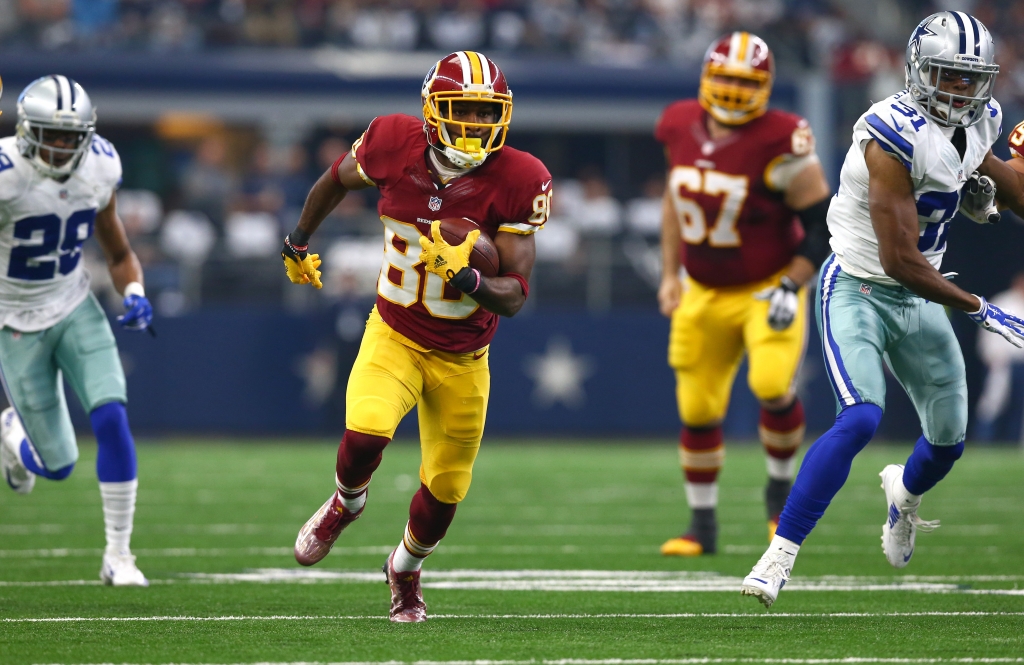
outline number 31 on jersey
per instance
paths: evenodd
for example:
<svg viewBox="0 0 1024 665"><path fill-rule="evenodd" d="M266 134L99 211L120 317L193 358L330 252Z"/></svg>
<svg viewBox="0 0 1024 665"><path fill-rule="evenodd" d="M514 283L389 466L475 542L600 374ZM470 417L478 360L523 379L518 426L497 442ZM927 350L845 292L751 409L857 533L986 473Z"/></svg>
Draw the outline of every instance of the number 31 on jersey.
<svg viewBox="0 0 1024 665"><path fill-rule="evenodd" d="M706 240L711 247L737 247L742 243L736 225L749 191L748 176L732 175L713 170L705 170L690 166L676 166L671 171L668 184L674 208L679 219L683 240L690 244L701 244ZM717 216L712 227L708 227L705 208L691 196L699 194L721 198Z"/></svg>

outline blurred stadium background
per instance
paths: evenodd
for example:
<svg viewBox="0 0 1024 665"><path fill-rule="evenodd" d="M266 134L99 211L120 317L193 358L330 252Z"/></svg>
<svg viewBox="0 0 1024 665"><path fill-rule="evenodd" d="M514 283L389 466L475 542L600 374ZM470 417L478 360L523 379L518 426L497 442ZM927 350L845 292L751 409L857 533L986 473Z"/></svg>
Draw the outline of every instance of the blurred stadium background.
<svg viewBox="0 0 1024 665"><path fill-rule="evenodd" d="M158 338L118 333L129 381L132 426L139 433L339 435L343 429L345 383L373 297L382 240L373 190L350 194L312 241L324 260L324 290L289 288L278 257L281 236L293 227L309 187L376 115L398 112L420 115L419 88L425 71L442 55L458 48L483 50L504 69L516 97L510 144L538 155L555 175L555 214L538 239L538 259L527 311L502 323L492 351L493 385L489 435L601 435L621 439L674 434L678 428L672 376L665 362L668 322L657 314L658 232L664 161L651 130L662 108L673 99L695 96L702 53L717 35L738 27L764 36L777 57L778 73L772 104L808 117L834 189L853 123L869 103L903 87L903 51L917 21L938 9L963 9L979 17L995 34L1000 73L995 90L1009 126L1024 118L1024 54L1012 38L1024 28L1024 3L989 0L937 3L926 0L338 0L0 0L0 75L5 83L0 132L12 134L18 91L37 76L61 72L81 82L98 105L98 132L117 146L126 170L118 202L157 311ZM989 297L1008 288L1020 263L1024 224L1008 212L996 229L955 224L944 269L960 271L959 284ZM830 426L834 407L813 330L800 382L812 434ZM1010 371L1010 407L974 431L986 438L1020 439L1024 372ZM909 403L894 382L882 435L912 441L920 431ZM758 408L740 379L725 432L732 438L755 438ZM977 351L977 328L964 316L952 318L967 358L972 400L980 394L987 371ZM119 307L95 245L90 245L94 285L114 313Z"/></svg>

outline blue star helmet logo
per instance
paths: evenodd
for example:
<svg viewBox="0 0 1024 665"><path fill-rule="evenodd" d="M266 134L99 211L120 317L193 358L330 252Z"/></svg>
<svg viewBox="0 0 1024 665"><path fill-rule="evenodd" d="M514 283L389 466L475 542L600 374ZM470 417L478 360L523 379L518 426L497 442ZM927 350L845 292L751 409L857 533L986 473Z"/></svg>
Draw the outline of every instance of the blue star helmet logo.
<svg viewBox="0 0 1024 665"><path fill-rule="evenodd" d="M933 36L937 36L937 33L933 32L927 25L929 21L927 20L918 25L910 40L910 44L913 46L915 53L919 51L921 43L921 39L925 36L929 35Z"/></svg>

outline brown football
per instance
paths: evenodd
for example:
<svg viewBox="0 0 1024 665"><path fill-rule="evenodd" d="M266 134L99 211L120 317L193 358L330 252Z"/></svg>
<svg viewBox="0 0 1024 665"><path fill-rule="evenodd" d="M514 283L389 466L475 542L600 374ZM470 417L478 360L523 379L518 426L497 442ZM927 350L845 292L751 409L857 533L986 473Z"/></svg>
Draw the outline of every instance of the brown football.
<svg viewBox="0 0 1024 665"><path fill-rule="evenodd" d="M492 239L481 230L480 235L476 241L469 260L470 266L480 271L483 276L492 277L497 276L500 263L496 247ZM462 243L471 231L480 229L477 223L472 220L464 218L448 218L440 220L440 229L442 238L450 245L457 245Z"/></svg>

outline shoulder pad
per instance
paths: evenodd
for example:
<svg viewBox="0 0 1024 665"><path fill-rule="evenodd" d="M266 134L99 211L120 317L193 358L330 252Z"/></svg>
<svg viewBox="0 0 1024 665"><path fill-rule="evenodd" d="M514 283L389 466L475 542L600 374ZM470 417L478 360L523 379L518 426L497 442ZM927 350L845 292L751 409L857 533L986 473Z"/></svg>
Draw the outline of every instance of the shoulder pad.
<svg viewBox="0 0 1024 665"><path fill-rule="evenodd" d="M15 197L20 191L26 176L31 174L25 170L32 167L18 154L14 136L0 139L0 200L9 200Z"/></svg>
<svg viewBox="0 0 1024 665"><path fill-rule="evenodd" d="M96 133L93 137L92 144L86 158L91 163L92 175L98 183L115 189L120 185L122 178L122 167L119 155L112 143Z"/></svg>

